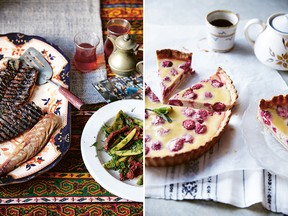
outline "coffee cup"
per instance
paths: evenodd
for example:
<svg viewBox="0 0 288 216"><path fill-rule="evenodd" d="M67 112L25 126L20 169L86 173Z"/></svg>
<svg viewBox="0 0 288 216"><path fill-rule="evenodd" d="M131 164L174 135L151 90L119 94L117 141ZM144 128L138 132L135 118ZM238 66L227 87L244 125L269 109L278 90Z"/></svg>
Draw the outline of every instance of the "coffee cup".
<svg viewBox="0 0 288 216"><path fill-rule="evenodd" d="M233 49L235 40L235 35L237 27L237 25L239 21L239 15L227 10L217 10L209 13L206 17L207 37L207 41L209 46L213 51L218 52L228 52Z"/></svg>

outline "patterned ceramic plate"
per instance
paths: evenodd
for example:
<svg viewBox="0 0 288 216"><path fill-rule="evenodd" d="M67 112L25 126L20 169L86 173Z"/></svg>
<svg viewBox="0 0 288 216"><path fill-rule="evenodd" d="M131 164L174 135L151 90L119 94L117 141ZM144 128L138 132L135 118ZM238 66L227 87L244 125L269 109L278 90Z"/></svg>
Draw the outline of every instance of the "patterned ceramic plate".
<svg viewBox="0 0 288 216"><path fill-rule="evenodd" d="M132 180L120 181L119 172L112 170L107 170L101 165L112 158L101 148L96 151L94 146L92 146L95 142L102 143L105 138L103 133L101 129L104 124L111 124L115 117L117 113L121 110L131 116L139 119L143 119L143 101L130 99L131 100L122 100L111 103L103 107L93 114L86 124L83 131L81 138L81 151L84 162L89 172L93 178L107 190L119 197L134 201L143 202L143 186L139 186L135 183L137 179Z"/></svg>
<svg viewBox="0 0 288 216"><path fill-rule="evenodd" d="M7 185L7 184L24 182L29 180L40 174L45 172L50 169L58 163L64 154L68 151L70 144L70 106L67 99L60 94L56 87L53 84L47 83L35 88L31 100L33 101L44 110L48 112L52 112L61 117L62 121L62 125L60 129L53 134L50 140L42 150L35 156L5 176L0 177L0 185ZM70 63L68 57L56 46L48 42L43 38L36 36L30 36L19 33L9 33L11 34L0 35L0 59L2 64L4 62L6 57L19 58L28 47L33 47L42 53L42 54L50 64L53 70L52 80L61 84L64 88L69 88L70 80L69 76L70 68ZM10 149L16 147L12 145L4 148L0 146L0 164L2 164L9 155Z"/></svg>

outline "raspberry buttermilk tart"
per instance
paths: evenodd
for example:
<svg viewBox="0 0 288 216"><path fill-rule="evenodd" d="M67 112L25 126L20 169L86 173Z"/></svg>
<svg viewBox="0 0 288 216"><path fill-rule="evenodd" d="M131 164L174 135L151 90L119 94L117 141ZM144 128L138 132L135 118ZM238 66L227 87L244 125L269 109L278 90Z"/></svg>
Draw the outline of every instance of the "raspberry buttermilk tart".
<svg viewBox="0 0 288 216"><path fill-rule="evenodd" d="M231 110L220 112L212 112L202 109L196 109L189 107L171 106L163 104L159 100L146 84L145 91L145 165L150 166L170 166L180 164L197 158L210 149L219 139L229 121L231 114Z"/></svg>
<svg viewBox="0 0 288 216"><path fill-rule="evenodd" d="M258 113L258 118L260 121L264 126L264 128L267 128L268 130L276 139L279 142L288 150L288 95L280 95L278 96L274 96L271 100L267 100L261 99L259 106Z"/></svg>
<svg viewBox="0 0 288 216"><path fill-rule="evenodd" d="M206 109L210 111L223 111L231 109L235 106L237 97L238 97L237 92L230 77L226 73L223 69L219 67L216 72L216 73L212 75L209 79L201 81L197 83L192 86L181 91L170 98L168 104L173 105L191 107L198 109Z"/></svg>
<svg viewBox="0 0 288 216"><path fill-rule="evenodd" d="M192 53L186 53L176 50L166 49L161 50L157 50L156 53L157 60L158 76L160 80L162 98L161 99L163 103L167 103L169 98L174 91L182 82L188 75L192 73L192 67L191 69L192 59Z"/></svg>

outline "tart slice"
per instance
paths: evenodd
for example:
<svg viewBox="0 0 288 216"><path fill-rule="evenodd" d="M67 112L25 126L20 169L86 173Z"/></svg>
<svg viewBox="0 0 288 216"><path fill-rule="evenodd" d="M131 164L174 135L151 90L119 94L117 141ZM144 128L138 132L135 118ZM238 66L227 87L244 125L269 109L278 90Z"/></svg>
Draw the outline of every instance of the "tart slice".
<svg viewBox="0 0 288 216"><path fill-rule="evenodd" d="M270 133L288 150L288 95L280 95L278 96L274 96L271 100L267 100L261 99L259 106L258 113L258 118L265 128L267 128Z"/></svg>
<svg viewBox="0 0 288 216"><path fill-rule="evenodd" d="M148 86L145 82L145 106L149 107L158 106L160 105L158 104L162 104L161 103L159 99L151 89L150 86Z"/></svg>
<svg viewBox="0 0 288 216"><path fill-rule="evenodd" d="M223 69L219 67L216 72L208 79L195 84L189 88L183 90L176 94L170 98L168 103L172 105L183 106L191 107L199 109L206 109L210 111L224 111L232 108L235 106L237 97L238 97L237 93L232 81Z"/></svg>
<svg viewBox="0 0 288 216"><path fill-rule="evenodd" d="M192 71L191 67L192 59L192 53L186 53L175 50L168 49L164 49L162 50L158 50L156 51L157 61L158 75L160 79L161 87L161 93L162 93L161 97L163 103L166 103L173 92Z"/></svg>
<svg viewBox="0 0 288 216"><path fill-rule="evenodd" d="M145 164L148 166L171 166L180 164L197 158L210 149L219 139L229 121L231 114L230 110L222 112L211 112L204 110L184 107L170 106L163 104L159 106L151 109L146 106L145 121Z"/></svg>

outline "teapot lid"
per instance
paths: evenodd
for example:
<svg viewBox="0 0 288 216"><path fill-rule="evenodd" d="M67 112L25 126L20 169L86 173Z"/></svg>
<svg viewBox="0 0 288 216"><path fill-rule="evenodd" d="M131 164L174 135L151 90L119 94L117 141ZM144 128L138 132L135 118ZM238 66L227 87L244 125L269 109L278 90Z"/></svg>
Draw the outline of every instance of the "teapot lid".
<svg viewBox="0 0 288 216"><path fill-rule="evenodd" d="M271 21L271 26L276 30L282 33L287 34L288 34L288 14L278 14L278 15L274 17Z"/></svg>
<svg viewBox="0 0 288 216"><path fill-rule="evenodd" d="M130 50L134 49L137 44L135 40L133 40L133 39L129 34L125 34L123 35L122 35L118 37L117 36L116 43L115 41L117 47L122 50Z"/></svg>

